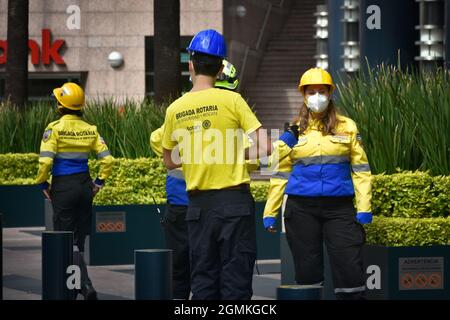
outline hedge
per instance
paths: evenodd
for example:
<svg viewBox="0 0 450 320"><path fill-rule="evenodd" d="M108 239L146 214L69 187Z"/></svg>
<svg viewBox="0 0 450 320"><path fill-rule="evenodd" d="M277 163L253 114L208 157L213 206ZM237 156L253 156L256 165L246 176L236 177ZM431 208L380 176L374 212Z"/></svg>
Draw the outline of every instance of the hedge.
<svg viewBox="0 0 450 320"><path fill-rule="evenodd" d="M450 176L431 176L425 172L403 172L390 175L378 175L374 176L372 187L372 204L373 212L379 215L390 217L398 217L413 218L446 216L450 215Z"/></svg>
<svg viewBox="0 0 450 320"><path fill-rule="evenodd" d="M366 243L387 246L419 246L442 245L450 245L450 217L444 218L403 218L381 217L374 216L372 224L365 225L366 235Z"/></svg>
<svg viewBox="0 0 450 320"><path fill-rule="evenodd" d="M425 172L404 172L391 175L373 175L373 191L372 208L375 215L390 217L419 218L432 217L446 217L450 215L450 176L432 176ZM153 204L153 196L158 204L165 202L165 170L161 160L157 158L150 158L126 159L120 158L115 160L113 172L106 185L95 199L95 204L102 205L127 204ZM32 184L38 168L38 154L0 154L0 185L13 185ZM265 201L268 188L268 182L252 182L252 193L257 201ZM94 178L99 168L98 161L90 159L89 165Z"/></svg>
<svg viewBox="0 0 450 320"><path fill-rule="evenodd" d="M119 158L114 160L114 168L105 186L97 195L94 200L94 204L99 205L152 204L155 202L158 204L165 203L165 183L166 171L160 158L147 158L129 159ZM38 154L0 154L0 185L28 185L33 184L38 168ZM264 182L252 182L252 192L256 201L265 201L268 188L268 184ZM96 160L88 160L92 178L98 173L100 163Z"/></svg>

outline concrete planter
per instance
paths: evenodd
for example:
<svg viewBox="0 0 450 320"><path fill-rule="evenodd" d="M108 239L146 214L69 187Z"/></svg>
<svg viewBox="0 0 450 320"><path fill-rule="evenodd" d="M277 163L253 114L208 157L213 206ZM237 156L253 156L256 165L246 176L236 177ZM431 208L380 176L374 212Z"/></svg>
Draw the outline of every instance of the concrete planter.
<svg viewBox="0 0 450 320"><path fill-rule="evenodd" d="M9 228L23 227L44 226L44 197L39 186L31 185L20 185L16 186L0 186L0 211L3 215L3 228Z"/></svg>
<svg viewBox="0 0 450 320"><path fill-rule="evenodd" d="M160 249L165 248L165 242L163 232L160 223L160 216L155 205L119 205L115 206L94 206L91 236L87 238L85 247L86 259L88 264L93 265L105 265L132 264L134 260L134 250L141 249ZM257 214L255 218L257 242L257 259L279 259L280 255L279 238L279 233L271 234L265 231L262 222L261 213L264 207L265 203L256 203L256 210ZM46 208L46 229L51 231L52 227L51 217L52 217L51 207L47 203ZM165 205L157 205L163 215L165 209Z"/></svg>
<svg viewBox="0 0 450 320"><path fill-rule="evenodd" d="M91 265L101 265L132 264L134 257L134 249L160 249L165 247L163 234L160 224L160 218L155 205L116 205L114 206L94 206L93 213L93 224L91 236L87 238L86 249L86 257ZM22 185L18 186L0 186L0 211L3 215L3 228L13 228L45 226L47 231L53 229L51 204L45 200L39 186ZM256 215L255 219L257 242L257 259L280 259L279 233L271 234L264 230L262 222L262 214L265 202L256 203ZM158 205L162 214L165 210L165 205Z"/></svg>
<svg viewBox="0 0 450 320"><path fill-rule="evenodd" d="M399 300L450 299L450 246L445 245L439 246L409 247L391 247L375 245L365 245L363 253L364 270L366 271L366 295L368 299ZM293 259L284 234L281 234L281 268L283 285L295 284ZM335 300L330 266L328 256L324 247L324 300Z"/></svg>

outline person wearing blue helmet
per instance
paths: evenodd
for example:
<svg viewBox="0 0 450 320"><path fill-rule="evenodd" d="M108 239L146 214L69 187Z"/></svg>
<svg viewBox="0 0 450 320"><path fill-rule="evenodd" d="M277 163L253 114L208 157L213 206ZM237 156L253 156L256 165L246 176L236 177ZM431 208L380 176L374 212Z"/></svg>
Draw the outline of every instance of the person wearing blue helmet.
<svg viewBox="0 0 450 320"><path fill-rule="evenodd" d="M238 161L246 154L244 145L234 145L229 148L230 141L224 139L229 131L246 133L254 143L259 154L265 154L270 147L261 132L261 125L246 102L238 93L214 87L218 75L223 69L222 61L226 56L226 46L224 37L215 30L208 29L200 32L194 37L187 49L190 55L189 70L193 84L193 88L170 105L166 112L162 142L164 162L169 171L182 166L189 201L186 217L189 238L192 299L250 299L252 295L252 284L253 270L256 258L255 205L249 188L250 178L245 161ZM215 154L226 155L222 160L208 158L212 143L210 134L220 133L213 143L217 150ZM177 156L181 158L179 163L175 160ZM228 157L231 151L236 153Z"/></svg>

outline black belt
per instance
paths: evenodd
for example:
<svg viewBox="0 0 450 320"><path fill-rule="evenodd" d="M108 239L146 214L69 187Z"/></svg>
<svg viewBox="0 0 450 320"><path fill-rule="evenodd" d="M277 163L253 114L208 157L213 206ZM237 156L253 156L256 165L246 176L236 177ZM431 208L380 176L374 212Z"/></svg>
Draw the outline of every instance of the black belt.
<svg viewBox="0 0 450 320"><path fill-rule="evenodd" d="M191 196L213 191L232 190L250 191L250 186L248 183L245 183L235 186L228 187L220 189L201 190L195 189L197 190L194 190L188 191L188 195Z"/></svg>

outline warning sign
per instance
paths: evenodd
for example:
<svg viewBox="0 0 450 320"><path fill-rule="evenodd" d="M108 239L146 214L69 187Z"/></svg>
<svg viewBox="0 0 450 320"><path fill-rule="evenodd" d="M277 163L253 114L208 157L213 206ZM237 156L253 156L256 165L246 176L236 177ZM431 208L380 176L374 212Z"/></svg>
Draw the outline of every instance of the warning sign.
<svg viewBox="0 0 450 320"><path fill-rule="evenodd" d="M414 285L414 279L412 275L410 274L406 274L402 276L400 280L401 286L408 289L412 288Z"/></svg>
<svg viewBox="0 0 450 320"><path fill-rule="evenodd" d="M444 289L443 285L444 267L444 257L409 257L407 258L399 258L399 290L414 290L437 289Z"/></svg>
<svg viewBox="0 0 450 320"><path fill-rule="evenodd" d="M434 273L429 276L428 281L429 285L433 288L438 288L442 286L442 280L441 275L437 273Z"/></svg>
<svg viewBox="0 0 450 320"><path fill-rule="evenodd" d="M96 212L96 233L126 232L125 212Z"/></svg>

